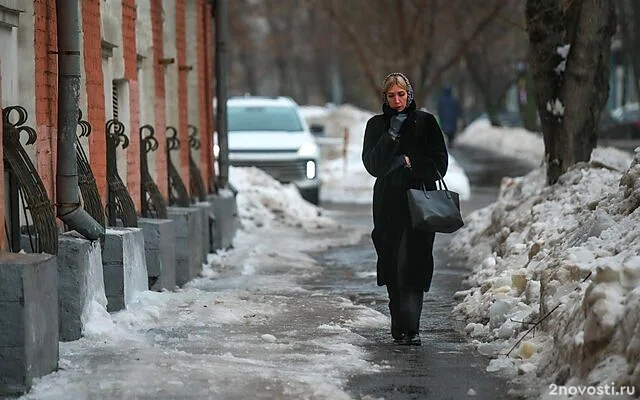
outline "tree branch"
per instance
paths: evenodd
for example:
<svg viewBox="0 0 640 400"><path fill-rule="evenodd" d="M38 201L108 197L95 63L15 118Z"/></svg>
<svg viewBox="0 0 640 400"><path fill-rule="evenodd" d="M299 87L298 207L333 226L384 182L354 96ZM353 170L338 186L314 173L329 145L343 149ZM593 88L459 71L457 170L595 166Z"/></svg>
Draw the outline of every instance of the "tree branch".
<svg viewBox="0 0 640 400"><path fill-rule="evenodd" d="M461 42L453 56L446 62L438 68L428 81L425 88L429 90L435 83L440 81L443 74L455 64L459 61L471 44L483 30L487 28L500 12L504 8L505 2L499 0L494 3L494 7L487 15L483 17L469 36Z"/></svg>
<svg viewBox="0 0 640 400"><path fill-rule="evenodd" d="M351 24L344 20L335 9L332 1L320 1L319 3L324 10L326 12L337 21L337 24L340 28L349 38L353 44L355 54L363 69L368 82L373 91L376 96L379 94L378 85L375 72L371 69L370 65L367 61L367 57L364 53L363 49L364 47L360 42L359 38L351 27Z"/></svg>

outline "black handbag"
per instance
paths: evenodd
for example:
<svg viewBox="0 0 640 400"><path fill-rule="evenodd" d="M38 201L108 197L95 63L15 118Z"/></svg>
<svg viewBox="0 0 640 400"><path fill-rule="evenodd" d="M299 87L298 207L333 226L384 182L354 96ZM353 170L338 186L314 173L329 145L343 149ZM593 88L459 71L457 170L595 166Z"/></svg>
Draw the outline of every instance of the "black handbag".
<svg viewBox="0 0 640 400"><path fill-rule="evenodd" d="M436 182L436 190L426 190L424 183L421 189L408 189L407 195L412 227L418 230L429 232L452 233L461 228L464 224L460 211L459 194L448 189L440 173L436 168L438 179Z"/></svg>

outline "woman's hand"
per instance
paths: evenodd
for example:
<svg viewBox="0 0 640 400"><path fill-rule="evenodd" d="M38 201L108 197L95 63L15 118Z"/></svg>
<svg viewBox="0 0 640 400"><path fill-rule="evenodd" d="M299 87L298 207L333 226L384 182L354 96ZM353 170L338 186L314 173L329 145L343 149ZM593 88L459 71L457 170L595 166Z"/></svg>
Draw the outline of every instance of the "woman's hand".
<svg viewBox="0 0 640 400"><path fill-rule="evenodd" d="M403 113L395 115L391 118L390 123L390 127L388 132L391 137L395 139L399 137L402 125L407 118L407 114L401 114Z"/></svg>
<svg viewBox="0 0 640 400"><path fill-rule="evenodd" d="M404 166L406 168L411 168L411 162L410 158L406 155L403 156Z"/></svg>

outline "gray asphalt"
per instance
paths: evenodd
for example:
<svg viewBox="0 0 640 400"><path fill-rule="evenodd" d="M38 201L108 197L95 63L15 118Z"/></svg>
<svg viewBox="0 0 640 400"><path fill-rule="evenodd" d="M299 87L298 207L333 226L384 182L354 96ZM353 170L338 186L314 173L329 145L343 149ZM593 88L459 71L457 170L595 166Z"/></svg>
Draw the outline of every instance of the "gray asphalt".
<svg viewBox="0 0 640 400"><path fill-rule="evenodd" d="M508 395L509 389L514 389L512 393L520 392L518 388L510 387L506 378L486 371L489 359L477 353L461 330L465 324L452 318L451 313L454 304L453 293L464 288L462 282L471 267L446 250L447 244L455 235L439 234L437 238L434 253L436 260L436 268L431 291L426 294L421 321L422 347L406 347L393 344L388 330L362 329L356 332L368 339L366 348L374 362L389 367L384 373L359 375L350 378L347 390L355 399L513 399L514 395ZM358 245L333 250L314 255L326 268L322 280L307 283L310 288L320 288L368 306L388 315L386 289L375 286L375 278L363 275L375 267L375 254L368 235ZM532 167L517 160L470 148L461 147L451 150L469 176L472 187L472 199L460 205L465 214L495 201L499 184L503 176L519 176L527 173ZM348 225L371 226L371 206L323 204L333 216Z"/></svg>

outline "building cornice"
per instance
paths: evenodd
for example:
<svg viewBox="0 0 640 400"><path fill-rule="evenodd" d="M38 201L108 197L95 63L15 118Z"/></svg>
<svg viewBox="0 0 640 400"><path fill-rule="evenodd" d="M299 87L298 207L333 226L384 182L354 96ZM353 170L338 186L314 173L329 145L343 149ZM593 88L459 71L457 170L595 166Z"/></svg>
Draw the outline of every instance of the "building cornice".
<svg viewBox="0 0 640 400"><path fill-rule="evenodd" d="M25 11L24 7L19 6L22 2L19 0L0 0L0 25L12 27L18 27L19 23L19 14Z"/></svg>

